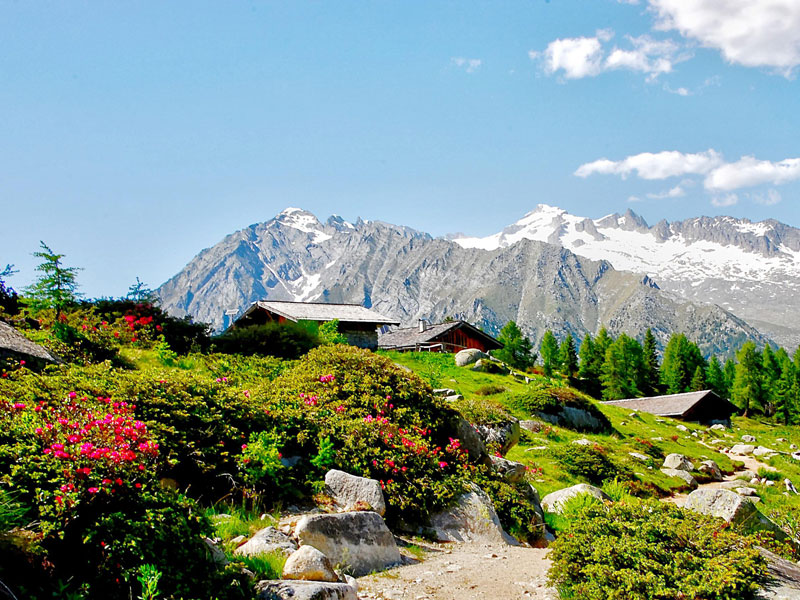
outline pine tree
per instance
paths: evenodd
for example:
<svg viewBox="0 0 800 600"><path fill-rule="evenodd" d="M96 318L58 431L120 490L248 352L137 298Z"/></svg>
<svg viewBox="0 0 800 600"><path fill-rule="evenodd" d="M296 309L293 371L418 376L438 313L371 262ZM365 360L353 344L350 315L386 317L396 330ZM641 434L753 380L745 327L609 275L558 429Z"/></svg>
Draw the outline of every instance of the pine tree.
<svg viewBox="0 0 800 600"><path fill-rule="evenodd" d="M731 395L732 401L742 409L744 416L749 416L755 411L763 408L763 380L761 372L763 362L760 354L752 341L747 341L736 354L738 361L735 368L735 375Z"/></svg>
<svg viewBox="0 0 800 600"><path fill-rule="evenodd" d="M692 379L690 385L690 391L702 391L707 389L707 386L704 372L701 366L698 366L695 371Z"/></svg>
<svg viewBox="0 0 800 600"><path fill-rule="evenodd" d="M574 377L578 369L578 359L574 339L571 334L568 334L561 344L559 348L558 360L559 364L559 369L561 373L570 378Z"/></svg>
<svg viewBox="0 0 800 600"><path fill-rule="evenodd" d="M602 364L597 357L597 349L591 335L587 333L582 341L579 352L579 365L578 376L579 380L578 385L581 390L595 398L599 398L601 392L600 371L597 370L597 366Z"/></svg>
<svg viewBox="0 0 800 600"><path fill-rule="evenodd" d="M728 398L728 390L725 381L725 376L721 366L719 360L716 356L712 355L708 362L708 366L706 370L705 377L708 388L713 391L722 398Z"/></svg>
<svg viewBox="0 0 800 600"><path fill-rule="evenodd" d="M647 395L658 395L659 373L660 367L657 355L657 345L656 340L650 328L648 328L645 335L643 350L643 357L645 372L643 393Z"/></svg>
<svg viewBox="0 0 800 600"><path fill-rule="evenodd" d="M724 377L725 387L727 391L727 397L730 398L732 393L732 389L735 376L735 366L736 364L733 358L728 358L724 365L723 371Z"/></svg>
<svg viewBox="0 0 800 600"><path fill-rule="evenodd" d="M779 422L788 425L792 423L797 409L797 389L795 371L792 361L787 361L782 364L781 374L774 387L774 393L775 415Z"/></svg>
<svg viewBox="0 0 800 600"><path fill-rule="evenodd" d="M665 393L670 394L681 393L686 391L684 382L687 377L687 367L684 362L680 347L683 336L682 334L672 334L665 349L660 371L660 383L665 389Z"/></svg>
<svg viewBox="0 0 800 600"><path fill-rule="evenodd" d="M55 309L56 322L60 321L61 314L67 308L76 302L77 298L81 296L77 291L76 275L80 269L73 267L65 267L62 262L64 255L55 253L42 241L40 241L41 251L32 253L34 256L43 260L35 269L42 273L36 281L24 290L31 301L31 307L36 311L51 308Z"/></svg>
<svg viewBox="0 0 800 600"><path fill-rule="evenodd" d="M553 333L548 329L544 335L540 347L540 355L542 359L543 367L543 371L546 376L551 377L554 371L558 366L558 343Z"/></svg>
<svg viewBox="0 0 800 600"><path fill-rule="evenodd" d="M501 330L497 339L504 344L503 348L494 352L494 355L501 360L516 368L522 369L526 369L533 365L535 361L535 355L531 353L532 345L529 339L523 333L516 323L512 320L507 323Z"/></svg>
<svg viewBox="0 0 800 600"><path fill-rule="evenodd" d="M607 349L601 377L603 388L602 396L606 400L611 400L641 396L641 392L637 384L642 378L644 370L644 364L642 358L642 349L638 342L622 333Z"/></svg>
<svg viewBox="0 0 800 600"><path fill-rule="evenodd" d="M129 300L139 303L155 304L157 299L157 294L136 276L136 282L129 287L126 297Z"/></svg>
<svg viewBox="0 0 800 600"><path fill-rule="evenodd" d="M762 367L761 372L762 378L763 400L766 415L771 415L774 411L774 406L776 402L777 388L777 383L781 376L781 370L776 355L767 344L762 352Z"/></svg>

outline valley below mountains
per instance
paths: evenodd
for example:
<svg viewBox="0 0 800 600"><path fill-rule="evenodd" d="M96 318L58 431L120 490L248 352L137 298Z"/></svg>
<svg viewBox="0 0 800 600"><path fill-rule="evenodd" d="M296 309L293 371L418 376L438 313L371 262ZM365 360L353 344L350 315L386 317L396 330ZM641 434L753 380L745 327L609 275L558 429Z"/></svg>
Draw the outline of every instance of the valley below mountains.
<svg viewBox="0 0 800 600"><path fill-rule="evenodd" d="M513 319L536 344L548 328L563 336L568 332L579 339L605 325L613 336L623 332L639 338L649 326L662 346L672 332L682 332L697 342L704 352L724 355L749 338L762 345L771 339L791 347L800 336L800 327L792 325L792 291L800 282L796 272L800 246L798 231L784 225L710 220L716 223L658 225L650 229L636 214L614 215L597 221L583 220L542 204L517 224L490 238L436 238L412 228L359 219L354 225L334 216L323 222L307 211L289 208L270 220L238 231L197 255L187 266L158 289L163 308L178 316L191 315L221 331L236 314L258 299L359 303L410 325L421 319L437 322L449 317L464 319L494 334L508 321ZM679 239L685 241L683 255L675 249ZM758 267L758 260L773 267Z"/></svg>

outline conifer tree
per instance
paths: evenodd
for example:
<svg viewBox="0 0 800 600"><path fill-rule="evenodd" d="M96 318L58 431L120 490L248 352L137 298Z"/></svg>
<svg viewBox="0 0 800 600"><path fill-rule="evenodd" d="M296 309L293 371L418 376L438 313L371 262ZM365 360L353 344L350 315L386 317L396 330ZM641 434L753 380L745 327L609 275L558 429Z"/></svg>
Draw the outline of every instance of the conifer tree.
<svg viewBox="0 0 800 600"><path fill-rule="evenodd" d="M775 415L778 421L784 424L789 425L794 421L797 409L797 395L798 387L796 384L796 380L794 364L790 361L787 361L782 364L781 374L774 387L774 395Z"/></svg>
<svg viewBox="0 0 800 600"><path fill-rule="evenodd" d="M558 360L559 364L559 369L561 373L570 378L574 377L578 369L578 359L574 339L571 334L568 334L561 344L559 348Z"/></svg>
<svg viewBox="0 0 800 600"><path fill-rule="evenodd" d="M602 362L597 358L597 349L591 335L587 333L582 341L579 352L579 365L578 376L579 380L578 384L581 390L595 398L599 398L601 392L600 371L597 370L598 365L602 366Z"/></svg>
<svg viewBox="0 0 800 600"><path fill-rule="evenodd" d="M658 395L659 373L660 366L658 361L656 340L650 328L648 328L645 335L643 350L643 357L645 373L644 380L644 389L640 390L647 395Z"/></svg>
<svg viewBox="0 0 800 600"><path fill-rule="evenodd" d="M718 358L714 355L712 355L708 362L708 366L706 370L705 377L708 388L713 391L722 398L728 398L728 390L725 381L725 377Z"/></svg>
<svg viewBox="0 0 800 600"><path fill-rule="evenodd" d="M696 368L690 384L690 391L702 391L707 389L707 386L703 369L700 365Z"/></svg>
<svg viewBox="0 0 800 600"><path fill-rule="evenodd" d="M554 334L548 329L544 335L540 347L540 355L542 359L544 374L549 377L552 376L553 372L558 366L558 352L559 348Z"/></svg>
<svg viewBox="0 0 800 600"><path fill-rule="evenodd" d="M601 377L603 388L602 396L606 400L610 400L637 397L642 395L637 383L643 379L644 366L642 358L642 349L639 342L622 333L607 349Z"/></svg>
<svg viewBox="0 0 800 600"><path fill-rule="evenodd" d="M723 370L725 385L727 392L727 397L730 398L732 393L733 382L735 377L735 362L733 358L728 358L725 362Z"/></svg>
<svg viewBox="0 0 800 600"><path fill-rule="evenodd" d="M504 344L503 348L494 352L496 357L514 367L521 369L526 369L534 364L536 357L531 351L532 345L529 339L523 333L517 324L512 320L507 323L501 330L497 339Z"/></svg>
<svg viewBox="0 0 800 600"><path fill-rule="evenodd" d="M763 400L766 414L770 414L773 412L777 391L776 389L777 383L781 376L781 369L778 362L778 358L769 345L766 345L762 353L762 365L761 372L762 378Z"/></svg>
<svg viewBox="0 0 800 600"><path fill-rule="evenodd" d="M75 303L80 295L77 291L76 275L80 269L73 267L65 267L62 262L65 255L54 253L42 240L40 244L41 250L32 255L43 260L36 268L42 275L32 284L24 289L31 300L31 307L36 311L49 308L55 309L56 323L60 320L61 314L66 308Z"/></svg>
<svg viewBox="0 0 800 600"><path fill-rule="evenodd" d="M731 395L732 400L743 412L744 416L749 416L757 410L763 410L763 380L761 372L763 360L755 345L752 341L747 341L737 353L737 361Z"/></svg>

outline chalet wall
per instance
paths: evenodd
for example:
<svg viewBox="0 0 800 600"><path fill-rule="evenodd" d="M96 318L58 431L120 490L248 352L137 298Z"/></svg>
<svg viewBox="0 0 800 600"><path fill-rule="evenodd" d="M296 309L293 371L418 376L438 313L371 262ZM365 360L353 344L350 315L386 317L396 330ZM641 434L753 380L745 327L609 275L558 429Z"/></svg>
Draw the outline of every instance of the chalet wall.
<svg viewBox="0 0 800 600"><path fill-rule="evenodd" d="M376 329L369 330L359 329L354 330L350 329L340 331L347 339L349 345L372 350L376 350L378 346L378 334Z"/></svg>

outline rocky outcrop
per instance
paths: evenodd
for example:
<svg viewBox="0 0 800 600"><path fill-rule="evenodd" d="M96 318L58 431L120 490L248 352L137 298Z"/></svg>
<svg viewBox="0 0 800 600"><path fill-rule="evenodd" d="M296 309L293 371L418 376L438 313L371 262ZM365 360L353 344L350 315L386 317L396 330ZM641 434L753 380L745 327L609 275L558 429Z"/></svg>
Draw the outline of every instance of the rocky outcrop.
<svg viewBox="0 0 800 600"><path fill-rule="evenodd" d="M773 533L777 539L782 540L789 538L785 532L769 519L760 513L751 499L733 491L725 489L698 489L689 494L685 503L684 508L700 513L724 519L727 522L740 526L745 530L761 530Z"/></svg>
<svg viewBox="0 0 800 600"><path fill-rule="evenodd" d="M265 580L259 582L255 585L256 599L261 600L358 600L356 587L343 583L333 583L309 581Z"/></svg>
<svg viewBox="0 0 800 600"><path fill-rule="evenodd" d="M520 423L517 419L512 419L503 423L487 425L478 425L477 429L486 445L497 445L500 453L504 455L519 442L521 432Z"/></svg>
<svg viewBox="0 0 800 600"><path fill-rule="evenodd" d="M603 414L598 411L595 412L588 409L575 406L564 405L546 411L537 411L535 416L551 424L582 432L592 432L596 433L608 431L610 428L610 424Z"/></svg>
<svg viewBox="0 0 800 600"><path fill-rule="evenodd" d="M694 489L698 488L698 483L691 474L687 470L678 469L662 468L661 472L671 477L679 478L683 480L689 488Z"/></svg>
<svg viewBox="0 0 800 600"><path fill-rule="evenodd" d="M723 476L721 470L715 461L711 460L701 461L699 468L698 466L698 471L704 474L710 478L715 481L723 481Z"/></svg>
<svg viewBox="0 0 800 600"><path fill-rule="evenodd" d="M461 416L456 417L455 428L456 436L460 441L463 448L467 450L470 460L476 463L484 463L488 461L489 454L483 441L477 429Z"/></svg>
<svg viewBox="0 0 800 600"><path fill-rule="evenodd" d="M276 551L280 551L288 556L297 550L297 545L286 535L273 527L268 527L258 531L253 537L244 544L235 549L234 554L238 556L255 556L270 553Z"/></svg>
<svg viewBox="0 0 800 600"><path fill-rule="evenodd" d="M386 508L384 497L380 484L377 480L355 476L339 470L329 470L325 477L326 492L332 499L336 509L345 512L356 510L372 510L382 516L385 514Z"/></svg>
<svg viewBox="0 0 800 600"><path fill-rule="evenodd" d="M504 458L495 456L491 456L490 458L493 470L501 476L508 483L515 483L521 480L525 475L527 468L524 464L508 460Z"/></svg>
<svg viewBox="0 0 800 600"><path fill-rule="evenodd" d="M546 511L561 514L564 504L569 499L582 494L588 494L600 500L611 500L601 489L588 484L578 484L576 485L553 492L545 496L541 501L541 505Z"/></svg>
<svg viewBox="0 0 800 600"><path fill-rule="evenodd" d="M441 542L515 543L513 539L504 532L491 500L478 486L471 484L470 491L460 496L452 507L432 516L430 520L430 531Z"/></svg>
<svg viewBox="0 0 800 600"><path fill-rule="evenodd" d="M300 544L313 546L327 556L334 564L343 566L354 575L360 576L375 570L381 570L400 562L401 558L393 536L384 522L382 517L374 511L331 514L306 515L298 523L294 533Z"/></svg>
<svg viewBox="0 0 800 600"><path fill-rule="evenodd" d="M290 556L285 563L282 576L284 579L299 580L321 581L326 582L338 582L340 577L335 573L333 565L327 556L312 546L306 545L302 546Z"/></svg>
<svg viewBox="0 0 800 600"><path fill-rule="evenodd" d="M461 367L465 367L475 363L480 360L488 359L489 355L477 349L470 348L459 351L454 358L456 366Z"/></svg>

